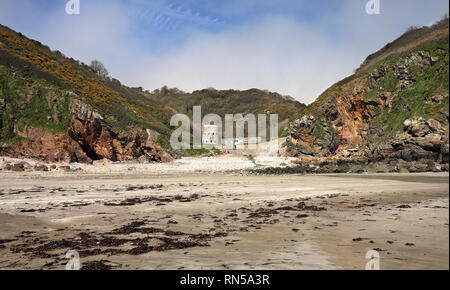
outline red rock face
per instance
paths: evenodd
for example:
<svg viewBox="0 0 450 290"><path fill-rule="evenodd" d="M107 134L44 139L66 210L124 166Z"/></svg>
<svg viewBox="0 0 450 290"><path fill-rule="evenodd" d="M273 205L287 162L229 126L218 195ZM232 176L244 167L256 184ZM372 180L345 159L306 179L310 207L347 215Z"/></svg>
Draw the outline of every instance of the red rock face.
<svg viewBox="0 0 450 290"><path fill-rule="evenodd" d="M424 160L448 165L449 160L448 131L448 111L436 116L439 120L434 119L412 118L405 121L403 131L379 143L372 142L369 133L370 122L377 114L390 109L394 94L386 92L374 99L365 100L365 96L368 89L368 76L363 76L350 81L338 87L323 100L321 106L321 112L326 120L326 122L311 115L307 115L296 121L291 128L291 138L287 141L288 153L294 156L301 157L327 157L346 158L351 157L357 159L361 157L370 159L391 160L403 160L407 162L420 162ZM383 134L382 129L376 128L378 136ZM446 96L434 96L436 102ZM320 127L320 132L316 129Z"/></svg>
<svg viewBox="0 0 450 290"><path fill-rule="evenodd" d="M53 134L41 128L31 128L25 133L21 133L20 135L29 139L29 140L0 147L0 154L5 156L17 158L32 158L48 162L77 162L88 163L93 161L86 156L78 144L72 140L65 134Z"/></svg>
<svg viewBox="0 0 450 290"><path fill-rule="evenodd" d="M88 106L79 101L74 101L71 106L71 110L73 115L73 120L71 126L68 131L70 137L79 144L88 157L94 160L100 160L104 159L114 161L130 161L134 160L147 161L168 162L172 160L171 157L156 145L152 143L141 129L135 129L125 136L116 133L105 123L100 115L90 110Z"/></svg>
<svg viewBox="0 0 450 290"><path fill-rule="evenodd" d="M72 120L71 124L66 134L53 134L41 128L30 128L26 131L19 134L29 140L0 147L0 155L11 157L28 158L36 159L48 162L71 162L90 163L94 160L157 162L169 162L173 160L171 156L149 140L143 130L135 129L126 136L120 136L116 133L105 123L100 115L93 111L85 104L75 99L71 104Z"/></svg>
<svg viewBox="0 0 450 290"><path fill-rule="evenodd" d="M353 146L362 145L363 140L362 136L364 131L368 128L367 118L365 118L368 112L364 101L364 97L366 93L368 80L365 78L358 78L344 85L343 85L340 90L336 91L332 97L338 113L338 118L330 122L337 136L337 144L339 144L338 150L343 150Z"/></svg>
<svg viewBox="0 0 450 290"><path fill-rule="evenodd" d="M322 105L323 114L326 120L319 120L312 115L306 116L295 122L291 130L291 141L301 154L305 155L322 157L333 155L347 149L366 145L365 137L368 130L371 111L364 99L368 86L368 78L357 78L344 84L330 94ZM319 127L323 128L320 130L316 129Z"/></svg>

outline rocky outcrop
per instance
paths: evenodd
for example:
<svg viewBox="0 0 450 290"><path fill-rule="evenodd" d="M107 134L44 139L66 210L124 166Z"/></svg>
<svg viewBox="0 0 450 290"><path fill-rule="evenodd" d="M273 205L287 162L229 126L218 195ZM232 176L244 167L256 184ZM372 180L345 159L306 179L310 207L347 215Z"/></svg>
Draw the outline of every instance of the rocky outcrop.
<svg viewBox="0 0 450 290"><path fill-rule="evenodd" d="M170 155L165 152L156 145L152 141L141 129L136 129L126 135L115 132L106 124L101 115L91 110L89 106L78 100L75 100L71 103L70 110L73 116L71 125L68 131L70 138L79 144L90 160L98 160L105 159L113 161L125 161L136 160L149 162L150 161L166 162L171 161Z"/></svg>
<svg viewBox="0 0 450 290"><path fill-rule="evenodd" d="M320 128L316 125L317 121L314 116L306 115L301 118L301 119L294 121L291 127L291 133L290 142L296 147L291 150L296 151L294 154L301 154L311 156L315 156L320 155L325 148L329 148L331 146L332 138L331 133L326 123L321 124L321 128L324 132L319 132ZM323 134L324 136L319 135Z"/></svg>
<svg viewBox="0 0 450 290"><path fill-rule="evenodd" d="M427 119L419 117L408 119L404 122L404 130L393 138L389 139L384 142L374 145L369 143L366 147L342 150L326 157L310 154L298 155L299 159L299 164L294 171L297 173L359 173L368 172L375 173L398 172L416 172L439 171L448 171L449 165L449 130L448 115L444 115L444 120L438 121L431 118Z"/></svg>
<svg viewBox="0 0 450 290"><path fill-rule="evenodd" d="M368 121L374 114L374 107L378 107L379 103L368 102L364 98L367 88L367 79L358 78L347 83L341 86L339 90L331 92L323 102L318 110L314 114L320 117L315 117L313 114L304 116L300 119L293 122L290 126L290 137L287 141L288 151L292 155L299 157L306 155L311 156L323 157L338 154L344 150L359 147L365 145L369 127Z"/></svg>
<svg viewBox="0 0 450 290"><path fill-rule="evenodd" d="M64 163L58 165L54 164L47 164L43 161L37 160L29 160L25 161L20 159L13 158L9 159L4 157L0 157L0 171L8 172L46 172L50 171L69 172L79 172L83 170L80 166L75 165L71 166Z"/></svg>
<svg viewBox="0 0 450 290"><path fill-rule="evenodd" d="M93 161L86 156L86 155L77 143L72 140L65 134L54 134L43 129L39 128L30 128L25 132L19 132L20 136L28 140L9 144L5 144L0 147L0 155L15 158L31 158L48 162L80 162L89 163Z"/></svg>
<svg viewBox="0 0 450 290"><path fill-rule="evenodd" d="M417 161L421 161L425 162L426 160L444 164L449 163L449 146L448 123L441 123L434 119L426 119L418 117L409 119L404 122L404 132L399 134L392 140L376 147L370 154L372 156L377 156L384 159L398 158L408 162Z"/></svg>
<svg viewBox="0 0 450 290"><path fill-rule="evenodd" d="M443 105L448 104L448 93L439 93L442 89L428 89L436 85L429 82L428 73L441 74L449 62L442 56L448 56L448 51L437 49L433 55L427 51L415 51L387 63L383 63L367 73L350 77L336 84L328 90L306 109L304 115L290 124L289 130L290 134L285 145L287 154L314 166L305 168L298 167L301 172L397 172L401 170L410 172L433 171L448 171L449 155L449 126L448 109ZM425 117L412 117L404 121L395 114L414 116L414 112ZM438 78L442 88L444 80ZM386 129L391 128L388 136ZM422 81L420 85L416 85L418 81ZM374 123L375 118L379 121Z"/></svg>
<svg viewBox="0 0 450 290"><path fill-rule="evenodd" d="M409 173L432 172L448 172L449 168L448 164L440 164L432 161L420 162L407 162L400 159L394 159L387 161L381 161L366 159L339 159L325 160L321 158L315 158L317 159L305 160L299 160L296 165L287 167L277 167L254 170L251 170L253 174L259 174L260 173L273 175L286 174L317 174L340 173L351 173L355 174L366 173Z"/></svg>
<svg viewBox="0 0 450 290"><path fill-rule="evenodd" d="M393 66L386 66L382 65L369 74L372 81L376 81L386 76L389 72L393 72L398 79L397 88L404 88L411 87L416 82L415 77L412 71L413 68L421 70L426 66L430 66L436 63L440 59L437 57L431 57L430 53L426 51L417 51L419 52L414 52L408 55Z"/></svg>
<svg viewBox="0 0 450 290"><path fill-rule="evenodd" d="M119 134L106 124L101 115L92 110L88 105L74 98L70 105L70 111L72 115L72 119L69 127L67 133L55 134L40 128L27 128L25 132L14 132L18 135L28 140L4 145L0 147L0 155L17 158L31 158L45 161L46 162L70 162L91 163L95 160L100 160L104 159L112 161L165 162L171 161L172 157L164 151L147 136L143 130L136 129L126 134Z"/></svg>

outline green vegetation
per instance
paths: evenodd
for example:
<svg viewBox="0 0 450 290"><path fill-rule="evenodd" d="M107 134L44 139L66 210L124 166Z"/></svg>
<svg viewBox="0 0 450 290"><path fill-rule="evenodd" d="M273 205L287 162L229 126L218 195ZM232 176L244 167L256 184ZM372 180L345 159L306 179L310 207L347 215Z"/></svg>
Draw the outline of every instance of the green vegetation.
<svg viewBox="0 0 450 290"><path fill-rule="evenodd" d="M326 133L325 129L321 123L322 122L317 122L313 132L314 136L320 139L324 137Z"/></svg>
<svg viewBox="0 0 450 290"><path fill-rule="evenodd" d="M100 113L111 127L117 132L127 133L133 128L152 129L160 133L162 140L167 141L170 135L171 129L169 124L172 112L154 99L147 97L141 90L129 88L120 84L118 80L112 79L103 75L99 76L92 68L71 58L67 58L60 52L54 52L37 41L31 40L20 34L0 25L0 40L3 44L0 48L0 64L8 68L13 68L19 78L30 78L43 85L40 94L37 89L33 91L33 98L25 100L32 103L25 109L28 114L39 111L37 115L20 124L24 126L38 126L47 128L52 131L57 132L63 129L67 121L62 113L56 127L51 120L46 120L49 110L43 106L46 92L46 87L49 83L56 88L51 89L55 91L73 91L86 103L92 106L94 110ZM62 100L61 107L57 109L61 114L67 104ZM20 85L14 89L19 89Z"/></svg>
<svg viewBox="0 0 450 290"><path fill-rule="evenodd" d="M192 114L193 106L202 105L202 116L212 113L224 118L225 114L278 114L280 122L297 119L307 114L315 116L316 124L313 134L317 139L326 135L325 127L332 129L329 112L333 113L331 99L338 95L349 93L347 84L357 79L370 78L369 73L379 67L392 68L413 52L428 51L437 61L431 66L410 65L408 70L413 76L415 84L406 88L401 88L395 72L391 70L383 77L369 85L365 100L373 100L384 93L389 92L394 96L391 108L385 107L370 121L370 128L381 128L385 139L402 130L404 120L415 116L432 117L448 110L449 74L449 36L443 39L428 41L406 52L392 54L393 46L389 44L380 52L369 57L362 69L333 85L308 106L276 93L254 89L243 91L206 89L188 93L175 89L164 87L151 93L138 88L129 88L104 74L100 76L88 66L58 52L51 51L48 47L0 25L0 99L5 101L6 107L0 109L0 143L23 141L23 138L17 135L17 131L25 132L30 128L43 128L54 133L62 133L66 132L71 120L69 105L74 92L82 100L103 116L106 122L117 132L126 133L135 128L151 129L161 134L157 141L164 149L169 147L169 137L171 132L170 117L175 113ZM442 26L448 25L448 18L446 23L442 23L434 28L414 30L404 35L394 46L399 48L412 43L427 33ZM217 155L221 153L219 149L208 150L187 150L190 155L195 156L213 152ZM434 104L426 101L438 94L447 95L440 103ZM287 136L287 132L280 128L279 136Z"/></svg>
<svg viewBox="0 0 450 290"><path fill-rule="evenodd" d="M234 114L239 113L246 114L250 113L257 114L264 114L269 113L278 114L280 121L290 118L297 112L303 109L306 106L289 98L284 97L276 93L254 89L244 91L207 89L196 91L192 93L186 93L177 89L163 88L155 91L150 95L162 103L167 104L178 112L183 113L188 115L192 114L193 106L201 105L203 115L211 113L217 114L223 118L227 114Z"/></svg>
<svg viewBox="0 0 450 290"><path fill-rule="evenodd" d="M288 130L284 130L281 134L280 137L282 138L290 136L289 135L289 131Z"/></svg>
<svg viewBox="0 0 450 290"><path fill-rule="evenodd" d="M377 90L373 89L370 89L366 94L365 96L365 100L371 100L377 97Z"/></svg>
<svg viewBox="0 0 450 290"><path fill-rule="evenodd" d="M213 146L212 151L215 155L223 155L223 153L220 149L214 147Z"/></svg>
<svg viewBox="0 0 450 290"><path fill-rule="evenodd" d="M191 114L193 105L202 105L203 116L209 113L219 114L223 118L225 114L248 113L258 114L273 113L279 115L279 121L290 119L305 107L291 98L268 92L254 89L243 91L206 89L188 94L176 89L163 88L150 93L140 88L130 88L121 84L118 80L108 77L106 73L100 74L90 66L65 56L61 52L55 51L37 41L30 39L0 24L0 64L5 68L14 70L14 77L8 79L6 89L12 92L2 92L15 100L7 100L8 106L12 103L25 107L19 110L15 107L3 114L14 117L14 120L2 117L2 131L2 140L9 140L13 137L10 121L16 124L20 130L30 127L42 127L54 132L64 132L67 128L69 120L67 110L70 100L66 99L65 92L72 91L84 102L88 104L97 112L101 114L114 131L125 134L134 128L151 129L161 134L157 142L164 148L169 148L169 138L171 133L170 118L175 113ZM58 98L57 107L45 106L52 94ZM33 95L22 100L20 96ZM34 84L28 84L32 79ZM27 84L20 82L26 80Z"/></svg>
<svg viewBox="0 0 450 290"><path fill-rule="evenodd" d="M355 69L356 74L364 73L373 70L376 66L373 64L378 64L388 57L393 53L397 54L401 57L398 53L398 51L405 51L406 48L420 45L431 39L439 39L447 35L448 38L449 22L448 14L445 14L441 20L430 26L425 26L420 28L412 26L401 36L378 51L370 55L366 59L356 71Z"/></svg>
<svg viewBox="0 0 450 290"><path fill-rule="evenodd" d="M223 155L223 153L221 150L214 147L210 149L203 148L201 149L192 149L184 150L192 157L194 157L203 155L212 153L215 155Z"/></svg>
<svg viewBox="0 0 450 290"><path fill-rule="evenodd" d="M443 38L426 42L408 51L391 55L386 58L382 59L372 66L365 68L333 85L322 94L311 104L294 117L298 119L305 115L313 115L316 120L313 135L317 138L322 138L326 132L324 128L325 123L329 125L331 116L327 113L334 104L332 100L335 96L347 93L342 90L343 86L357 79L370 79L370 74L374 69L384 67L388 71L385 76L380 78L375 82L370 82L364 98L366 101L375 100L384 93L390 92L393 96L391 108L387 107L378 110L370 123L371 132L383 132L383 137L373 141L383 141L403 130L403 124L406 119L414 117L421 117L428 118L435 117L444 111L448 111L449 105L448 95L449 91L449 40L448 36ZM408 72L412 74L415 83L411 87L402 88L395 72L389 69L397 66L404 61L407 56L417 51L427 51L437 62L430 66L420 66L413 63L409 65ZM433 104L426 101L437 95L447 96L439 104Z"/></svg>
<svg viewBox="0 0 450 290"><path fill-rule="evenodd" d="M382 89L383 91L390 92L394 91L398 82L397 76L396 76L395 72L391 71L387 73L387 75L383 78Z"/></svg>
<svg viewBox="0 0 450 290"><path fill-rule="evenodd" d="M55 133L65 133L70 123L70 116L69 109L70 97L67 91L61 90L44 81L39 82L30 78L18 77L18 72L11 68L0 65L0 99L3 99L6 105L5 109L0 111L0 142L6 143L24 140L13 131L15 129L21 132L26 132L28 128L44 128L49 131Z"/></svg>
<svg viewBox="0 0 450 290"><path fill-rule="evenodd" d="M188 93L175 89L170 89L164 86L162 89L156 90L147 96L155 99L161 103L167 104L176 111L192 117L193 107L201 105L202 115L213 114L218 114L224 122L225 114L236 114L240 113L245 115L250 113L255 115L260 114L278 114L278 119L280 123L288 119L293 120L295 115L299 112L303 111L305 105L287 97L284 97L279 94L256 89L252 89L244 91L205 89ZM267 127L269 130L269 117L267 117ZM280 128L279 134L280 136L284 128Z"/></svg>
<svg viewBox="0 0 450 290"><path fill-rule="evenodd" d="M417 65L411 66L410 70L413 74L416 81L414 85L410 87L401 89L395 87L398 81L394 73L394 77L390 73L373 85L370 94L372 95L382 91L390 91L398 95L393 100L391 110L385 109L383 113L373 119L371 123L371 127L382 127L385 134L383 139L390 137L403 129L403 123L407 118L418 117L431 118L443 111L448 111L449 105L448 92L449 94L449 47L448 38L440 41L432 41L424 44L407 53L391 56L384 62L388 65L393 65L409 54L416 51L427 51L434 57L438 57L438 61L431 66L426 66L421 70ZM427 98L441 94L447 96L438 104L427 103Z"/></svg>

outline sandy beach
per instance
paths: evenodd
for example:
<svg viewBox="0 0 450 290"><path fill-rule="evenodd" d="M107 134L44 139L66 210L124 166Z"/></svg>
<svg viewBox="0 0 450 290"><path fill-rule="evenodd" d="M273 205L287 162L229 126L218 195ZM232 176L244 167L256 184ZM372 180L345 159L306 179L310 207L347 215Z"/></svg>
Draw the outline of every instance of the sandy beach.
<svg viewBox="0 0 450 290"><path fill-rule="evenodd" d="M127 173L41 173L0 173L0 269L64 269L68 261L65 256L69 250L79 251L82 269L365 269L367 250L379 251L381 269L449 269L449 177L447 173L401 174L241 176L240 172L204 172L200 173L176 172L135 172Z"/></svg>

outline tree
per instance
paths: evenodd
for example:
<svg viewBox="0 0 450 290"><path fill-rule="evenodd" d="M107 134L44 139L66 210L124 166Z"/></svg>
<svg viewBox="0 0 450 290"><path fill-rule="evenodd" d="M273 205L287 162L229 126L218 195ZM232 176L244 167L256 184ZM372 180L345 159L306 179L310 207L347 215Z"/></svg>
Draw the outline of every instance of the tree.
<svg viewBox="0 0 450 290"><path fill-rule="evenodd" d="M406 31L406 33L408 33L419 29L419 27L417 26L413 26L415 25L408 27Z"/></svg>
<svg viewBox="0 0 450 290"><path fill-rule="evenodd" d="M436 24L437 24L437 25L445 23L449 21L449 14L447 13L446 12Z"/></svg>
<svg viewBox="0 0 450 290"><path fill-rule="evenodd" d="M90 67L99 77L104 78L108 77L109 74L107 70L103 64L99 61L97 60L93 60L91 63Z"/></svg>
<svg viewBox="0 0 450 290"><path fill-rule="evenodd" d="M160 89L161 94L164 96L165 96L169 93L169 89L166 85L164 86Z"/></svg>

